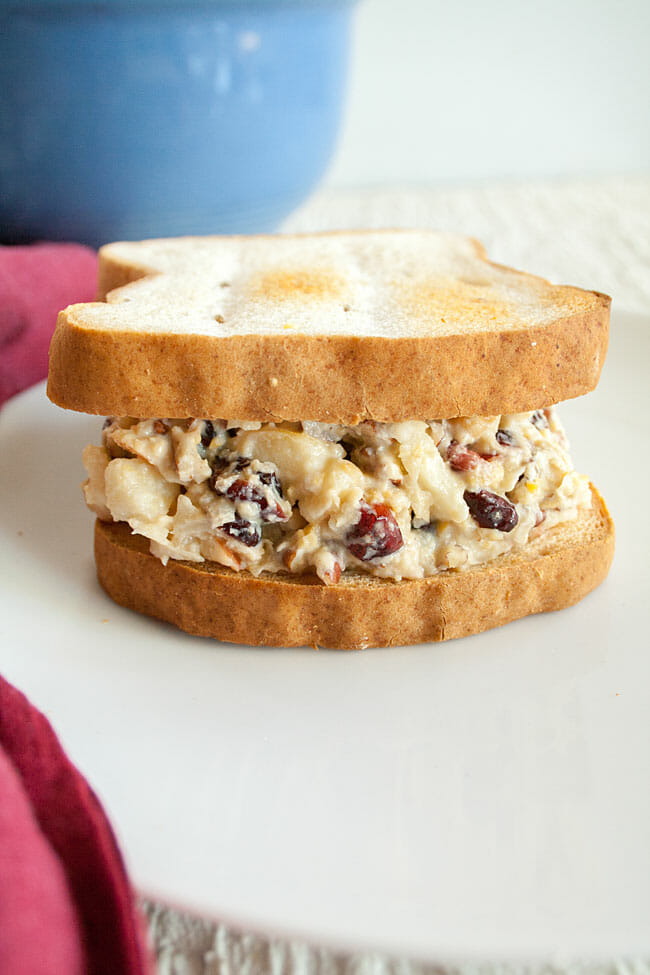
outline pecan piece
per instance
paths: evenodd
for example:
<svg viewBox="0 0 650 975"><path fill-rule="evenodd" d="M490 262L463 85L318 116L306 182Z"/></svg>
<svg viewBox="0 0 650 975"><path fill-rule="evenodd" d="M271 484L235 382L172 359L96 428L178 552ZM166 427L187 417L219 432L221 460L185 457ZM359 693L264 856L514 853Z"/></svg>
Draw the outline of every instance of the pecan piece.
<svg viewBox="0 0 650 975"><path fill-rule="evenodd" d="M459 444L456 440L452 440L447 448L447 459L452 470L459 471L468 471L474 469L480 461L481 457L477 452Z"/></svg>
<svg viewBox="0 0 650 975"><path fill-rule="evenodd" d="M323 574L323 580L326 585L336 585L340 580L342 572L341 566L339 562L335 561L331 569Z"/></svg>

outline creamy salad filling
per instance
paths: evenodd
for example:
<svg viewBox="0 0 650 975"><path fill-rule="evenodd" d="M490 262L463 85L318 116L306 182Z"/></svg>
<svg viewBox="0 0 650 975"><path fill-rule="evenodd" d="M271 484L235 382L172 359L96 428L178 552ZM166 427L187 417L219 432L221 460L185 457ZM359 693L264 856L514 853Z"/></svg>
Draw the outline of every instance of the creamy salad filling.
<svg viewBox="0 0 650 975"><path fill-rule="evenodd" d="M83 487L87 504L102 520L127 522L133 531L150 539L150 551L165 564L169 558L197 562L212 560L237 571L315 573L326 585L336 584L346 569L392 579L415 579L486 562L521 547L541 532L572 519L591 503L589 482L573 470L565 435L554 408L522 414L394 423L364 422L356 426L315 423L265 423L212 419L137 419L116 416L105 420L101 446L87 445L82 456L89 476Z"/></svg>

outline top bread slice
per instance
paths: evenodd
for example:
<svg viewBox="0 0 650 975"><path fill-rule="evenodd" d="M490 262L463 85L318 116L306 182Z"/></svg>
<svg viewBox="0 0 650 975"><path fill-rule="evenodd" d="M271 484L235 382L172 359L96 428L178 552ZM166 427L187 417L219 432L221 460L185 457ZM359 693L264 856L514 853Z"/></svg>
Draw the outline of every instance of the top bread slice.
<svg viewBox="0 0 650 975"><path fill-rule="evenodd" d="M227 418L242 420L309 420L355 424L364 419L393 421L521 412L540 408L590 391L597 383L607 349L610 298L599 293L563 286L489 262L481 245L472 239L425 231L369 231L283 236L182 238L107 245L100 250L99 302L71 305L60 313L50 352L48 395L60 407L106 415Z"/></svg>

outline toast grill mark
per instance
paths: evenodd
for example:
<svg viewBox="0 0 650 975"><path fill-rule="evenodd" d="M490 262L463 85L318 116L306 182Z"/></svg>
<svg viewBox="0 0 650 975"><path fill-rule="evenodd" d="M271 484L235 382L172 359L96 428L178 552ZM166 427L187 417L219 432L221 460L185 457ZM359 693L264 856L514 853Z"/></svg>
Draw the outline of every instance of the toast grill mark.
<svg viewBox="0 0 650 975"><path fill-rule="evenodd" d="M341 277L332 271L311 268L307 270L300 269L267 271L252 278L249 283L250 292L253 297L276 301L301 301L306 298L337 298L341 295L344 285Z"/></svg>
<svg viewBox="0 0 650 975"><path fill-rule="evenodd" d="M433 284L425 279L414 286L409 282L396 288L395 297L409 307L414 314L414 320L434 322L450 331L461 326L466 329L480 328L500 322L509 322L511 326L524 327L525 319L516 300L507 301L492 282L479 283L473 280L459 281L451 279Z"/></svg>

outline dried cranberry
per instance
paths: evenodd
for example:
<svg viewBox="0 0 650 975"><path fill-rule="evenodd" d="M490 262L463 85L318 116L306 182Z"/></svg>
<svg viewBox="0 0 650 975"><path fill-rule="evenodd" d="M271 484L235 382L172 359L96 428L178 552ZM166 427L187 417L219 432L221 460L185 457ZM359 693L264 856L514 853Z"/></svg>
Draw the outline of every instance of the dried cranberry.
<svg viewBox="0 0 650 975"><path fill-rule="evenodd" d="M260 533L256 526L249 521L242 519L238 516L235 516L235 520L219 526L219 530L241 542L248 547L254 547L260 542Z"/></svg>
<svg viewBox="0 0 650 975"><path fill-rule="evenodd" d="M254 484L247 480L241 479L237 479L223 492L216 491L222 493L232 501L247 501L259 506L261 514L262 520L268 520L268 516L265 518L265 513L269 507L267 499ZM269 513L277 514L277 505L274 505Z"/></svg>
<svg viewBox="0 0 650 975"><path fill-rule="evenodd" d="M515 506L507 499L484 489L477 492L464 491L464 499L474 520L483 528L495 529L504 532L510 532L518 524L518 516Z"/></svg>
<svg viewBox="0 0 650 975"><path fill-rule="evenodd" d="M241 479L235 479L225 490L215 487L216 493L220 495L225 496L234 501L248 501L259 504L264 500L252 485L247 480Z"/></svg>
<svg viewBox="0 0 650 975"><path fill-rule="evenodd" d="M543 428L548 426L547 418L544 411L538 410L533 412L530 419L533 424L534 425L539 428Z"/></svg>
<svg viewBox="0 0 650 975"><path fill-rule="evenodd" d="M273 490L277 493L280 498L283 498L283 494L281 484L275 472L260 472L258 476L261 483L267 486L271 486Z"/></svg>
<svg viewBox="0 0 650 975"><path fill-rule="evenodd" d="M515 446L515 441L513 435L508 430L504 429L498 429L495 436L498 443L504 446Z"/></svg>
<svg viewBox="0 0 650 975"><path fill-rule="evenodd" d="M278 503L269 500L261 489L261 485L270 486L278 499L283 497L280 482L274 472L261 472L257 474L249 472L246 477L237 478L228 484L227 479L235 474L244 472L250 465L250 460L243 458L238 458L235 462L229 463L227 467L215 472L210 480L216 495L228 497L232 501L247 501L259 506L262 520L267 521L287 521L287 516Z"/></svg>
<svg viewBox="0 0 650 975"><path fill-rule="evenodd" d="M466 447L461 445L457 441L452 440L447 449L447 458L451 468L456 471L466 471L474 469L481 458L478 453Z"/></svg>
<svg viewBox="0 0 650 975"><path fill-rule="evenodd" d="M350 552L359 560L365 561L389 555L401 548L403 544L402 534L392 511L388 506L383 504L371 505L362 502L360 519L347 536L347 545Z"/></svg>
<svg viewBox="0 0 650 975"><path fill-rule="evenodd" d="M214 488L217 477L220 474L229 466L229 461L222 457L217 457L213 458L212 464L213 474L210 481L212 487Z"/></svg>
<svg viewBox="0 0 650 975"><path fill-rule="evenodd" d="M217 491L217 493L224 493L231 501L247 501L255 504L259 506L262 520L266 521L273 520L287 520L279 505L274 503L269 504L268 500L250 480L237 479L223 492Z"/></svg>
<svg viewBox="0 0 650 975"><path fill-rule="evenodd" d="M201 443L206 448L209 446L215 434L214 427L211 421L205 420L203 423L203 427L201 437Z"/></svg>

